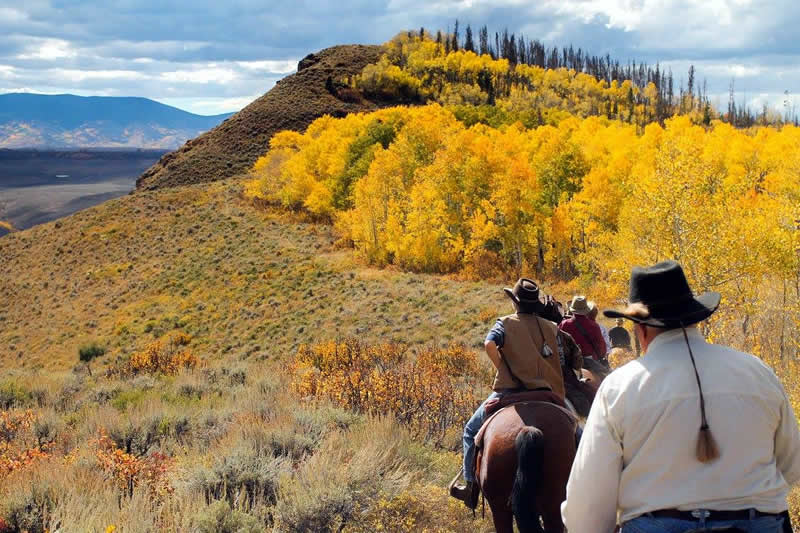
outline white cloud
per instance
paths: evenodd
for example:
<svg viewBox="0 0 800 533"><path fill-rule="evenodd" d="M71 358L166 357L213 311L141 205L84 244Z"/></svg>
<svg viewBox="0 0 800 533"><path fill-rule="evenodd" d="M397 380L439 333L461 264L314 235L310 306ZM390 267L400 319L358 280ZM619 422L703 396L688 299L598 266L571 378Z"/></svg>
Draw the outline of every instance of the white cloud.
<svg viewBox="0 0 800 533"><path fill-rule="evenodd" d="M13 8L9 7L0 7L0 20L4 23L16 23L26 21L28 18L25 12L18 9Z"/></svg>
<svg viewBox="0 0 800 533"><path fill-rule="evenodd" d="M69 42L61 39L40 39L28 46L26 53L20 54L18 58L24 60L28 60L32 59L39 60L52 61L65 58L75 57L77 53L71 46Z"/></svg>
<svg viewBox="0 0 800 533"><path fill-rule="evenodd" d="M701 21L710 26L718 25L727 26L734 22L738 13L752 4L752 0L706 0L688 3L681 0L547 0L547 4L559 11L573 14L580 17L587 22L598 16L602 16L608 19L607 27L633 31L663 24L666 19L684 18L684 25L691 25L691 21Z"/></svg>
<svg viewBox="0 0 800 533"><path fill-rule="evenodd" d="M142 80L148 77L143 73L131 70L85 70L63 69L51 69L53 73L67 81L79 82L89 80Z"/></svg>
<svg viewBox="0 0 800 533"><path fill-rule="evenodd" d="M218 67L214 64L211 64L206 67L202 67L191 70L177 70L169 72L164 72L160 74L159 78L164 81L169 82L184 82L205 84L210 82L221 83L227 83L235 80L238 76L236 72L230 68L224 68Z"/></svg>
<svg viewBox="0 0 800 533"><path fill-rule="evenodd" d="M735 78L752 77L762 74L762 69L757 66L751 66L739 64L723 65L722 70L726 73Z"/></svg>
<svg viewBox="0 0 800 533"><path fill-rule="evenodd" d="M161 102L176 107L198 114L205 115L214 115L238 111L246 106L256 99L262 94L251 94L253 95L228 98L186 98L180 97L159 99Z"/></svg>
<svg viewBox="0 0 800 533"><path fill-rule="evenodd" d="M275 60L251 61L239 61L234 64L244 69L255 71L264 71L273 73L286 74L294 72L297 67L298 60L292 59L283 61Z"/></svg>
<svg viewBox="0 0 800 533"><path fill-rule="evenodd" d="M766 10L762 8L757 13L753 0L706 0L693 2L684 0L547 0L545 4L555 12L576 17L586 23L600 21L609 29L616 29L635 34L640 45L657 49L684 49L691 48L704 50L735 48L750 45L759 38L765 28L771 26L784 10L779 3L792 7L791 0L781 0Z"/></svg>

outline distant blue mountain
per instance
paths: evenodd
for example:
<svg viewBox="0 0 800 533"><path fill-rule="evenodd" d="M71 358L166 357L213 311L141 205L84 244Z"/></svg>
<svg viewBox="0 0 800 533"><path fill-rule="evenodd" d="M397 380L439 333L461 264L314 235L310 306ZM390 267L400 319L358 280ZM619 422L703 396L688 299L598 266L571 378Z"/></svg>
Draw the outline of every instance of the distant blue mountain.
<svg viewBox="0 0 800 533"><path fill-rule="evenodd" d="M149 99L137 97L84 97L72 95L45 95L25 93L0 94L0 148L25 148L126 147L171 149L179 147L187 140L218 125L232 114L209 116L196 115Z"/></svg>

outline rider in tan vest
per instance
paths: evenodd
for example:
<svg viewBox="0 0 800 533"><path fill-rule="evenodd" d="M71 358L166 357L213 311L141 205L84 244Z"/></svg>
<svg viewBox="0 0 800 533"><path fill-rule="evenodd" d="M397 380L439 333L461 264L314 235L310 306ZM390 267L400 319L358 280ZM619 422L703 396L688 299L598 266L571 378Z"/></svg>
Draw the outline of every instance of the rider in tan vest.
<svg viewBox="0 0 800 533"><path fill-rule="evenodd" d="M475 452L474 439L486 419L485 406L488 401L520 390L549 389L563 398L565 393L562 365L568 360L575 370L580 370L582 361L579 348L569 334L559 330L556 324L539 316L544 307L539 298L539 288L531 279L519 279L513 289L503 289L512 301L516 312L499 319L488 335L485 344L486 352L497 371L490 396L477 410L465 427L463 438L464 452L464 466L462 471L466 484L462 486L451 485L451 495L465 502L467 506L474 509L477 504L478 490L473 471Z"/></svg>
<svg viewBox="0 0 800 533"><path fill-rule="evenodd" d="M510 389L521 388L530 389L549 388L564 398L564 381L559 357L552 355L558 353L558 329L555 324L534 314L516 313L500 318L506 337L501 350L502 355L492 389L499 392Z"/></svg>

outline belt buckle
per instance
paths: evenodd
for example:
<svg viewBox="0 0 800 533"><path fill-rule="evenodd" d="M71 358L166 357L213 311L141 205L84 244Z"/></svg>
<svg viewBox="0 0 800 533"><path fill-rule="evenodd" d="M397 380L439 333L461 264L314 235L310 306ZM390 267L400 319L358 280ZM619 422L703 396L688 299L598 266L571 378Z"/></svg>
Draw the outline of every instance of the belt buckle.
<svg viewBox="0 0 800 533"><path fill-rule="evenodd" d="M709 510L705 509L696 509L691 511L691 515L696 519L701 520L705 520L709 518L711 514Z"/></svg>

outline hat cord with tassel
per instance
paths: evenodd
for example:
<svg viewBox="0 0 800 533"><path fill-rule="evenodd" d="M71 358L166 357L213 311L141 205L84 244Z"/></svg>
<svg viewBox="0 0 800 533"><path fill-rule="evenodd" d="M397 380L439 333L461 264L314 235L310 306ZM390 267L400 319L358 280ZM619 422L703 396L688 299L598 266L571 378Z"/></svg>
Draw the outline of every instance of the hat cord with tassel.
<svg viewBox="0 0 800 533"><path fill-rule="evenodd" d="M718 446L711 432L707 419L706 414L704 397L701 383L695 360L688 337L685 326L681 325L682 330L685 339L691 360L699 392L700 399L701 421L696 448L696 456L699 461L703 463L709 463L714 461L719 458L720 454Z"/></svg>

